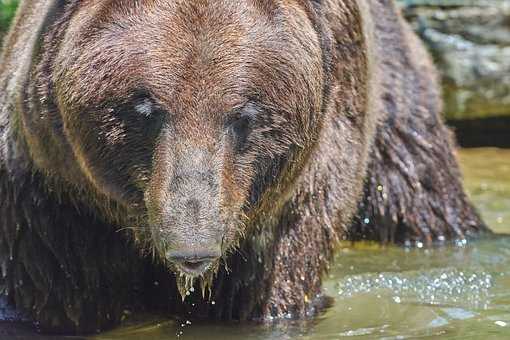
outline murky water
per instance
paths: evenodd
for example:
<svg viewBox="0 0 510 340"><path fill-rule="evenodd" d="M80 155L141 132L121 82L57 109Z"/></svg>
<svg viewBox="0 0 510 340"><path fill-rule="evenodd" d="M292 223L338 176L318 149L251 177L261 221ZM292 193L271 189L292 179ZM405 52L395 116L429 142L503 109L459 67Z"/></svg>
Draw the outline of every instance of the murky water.
<svg viewBox="0 0 510 340"><path fill-rule="evenodd" d="M445 338L459 339L487 337L497 339L510 338L510 237L499 236L472 243L434 249L407 249L364 243L353 245L347 244L340 247L336 260L324 285L325 292L335 300L333 306L314 320L280 323L275 325L201 324L161 319L124 326L116 330L95 337L95 339L150 339L154 340L179 338L184 339L334 339L347 338L366 339L375 338L398 339L441 336ZM484 218L496 232L510 233L510 150L488 149L461 150L460 155L467 186L472 198L479 208Z"/></svg>
<svg viewBox="0 0 510 340"><path fill-rule="evenodd" d="M484 219L494 231L504 233L510 233L510 150L506 149L488 148L480 149L466 149L461 151L459 155L465 180L465 184L472 199L478 208Z"/></svg>

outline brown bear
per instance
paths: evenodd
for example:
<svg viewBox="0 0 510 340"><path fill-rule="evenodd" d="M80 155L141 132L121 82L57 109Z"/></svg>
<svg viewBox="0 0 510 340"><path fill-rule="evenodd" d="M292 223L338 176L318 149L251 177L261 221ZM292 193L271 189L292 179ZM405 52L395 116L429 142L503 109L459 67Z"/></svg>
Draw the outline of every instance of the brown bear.
<svg viewBox="0 0 510 340"><path fill-rule="evenodd" d="M300 318L321 309L321 280L338 240L370 239L385 242L430 244L478 235L486 229L464 194L449 132L440 118L441 104L435 72L428 55L403 20L392 0L88 0L23 0L5 43L0 65L0 259L5 293L18 310L29 313L41 329L54 332L83 333L105 329L119 322L125 309L148 309L223 320L264 320L283 317Z"/></svg>

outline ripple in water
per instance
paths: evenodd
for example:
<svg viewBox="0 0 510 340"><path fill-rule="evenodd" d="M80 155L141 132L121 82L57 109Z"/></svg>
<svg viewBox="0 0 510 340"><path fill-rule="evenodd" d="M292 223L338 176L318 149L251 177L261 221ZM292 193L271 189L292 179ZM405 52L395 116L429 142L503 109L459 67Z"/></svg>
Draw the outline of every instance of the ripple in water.
<svg viewBox="0 0 510 340"><path fill-rule="evenodd" d="M337 283L335 287L339 298L349 298L355 295L367 293L392 294L395 303L410 303L452 305L473 308L487 308L489 293L494 283L492 275L483 271L477 272L461 271L454 268L445 268L426 271L411 271L403 273L393 273L365 274L350 276Z"/></svg>

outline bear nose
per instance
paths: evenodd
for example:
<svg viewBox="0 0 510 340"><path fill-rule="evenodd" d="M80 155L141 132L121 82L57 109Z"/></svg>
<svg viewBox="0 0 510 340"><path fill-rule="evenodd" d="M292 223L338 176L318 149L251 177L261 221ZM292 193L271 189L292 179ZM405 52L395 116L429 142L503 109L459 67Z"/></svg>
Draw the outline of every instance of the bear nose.
<svg viewBox="0 0 510 340"><path fill-rule="evenodd" d="M167 259L175 264L179 270L187 274L195 276L202 274L208 270L212 265L221 255L219 251L214 251L208 250L206 251L197 251L189 252L177 251L171 251L167 253Z"/></svg>

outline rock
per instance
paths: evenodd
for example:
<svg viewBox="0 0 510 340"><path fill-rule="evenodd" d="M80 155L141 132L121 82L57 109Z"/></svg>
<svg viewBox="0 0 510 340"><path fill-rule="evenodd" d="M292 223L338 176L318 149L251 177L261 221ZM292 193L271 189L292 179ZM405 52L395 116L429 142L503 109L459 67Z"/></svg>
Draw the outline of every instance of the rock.
<svg viewBox="0 0 510 340"><path fill-rule="evenodd" d="M429 47L443 76L445 101L445 115L450 120L499 116L510 116L510 0L408 0L401 2L406 16L411 22L416 31Z"/></svg>

